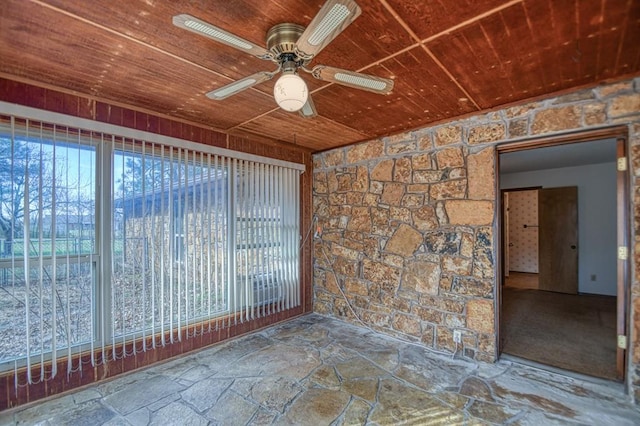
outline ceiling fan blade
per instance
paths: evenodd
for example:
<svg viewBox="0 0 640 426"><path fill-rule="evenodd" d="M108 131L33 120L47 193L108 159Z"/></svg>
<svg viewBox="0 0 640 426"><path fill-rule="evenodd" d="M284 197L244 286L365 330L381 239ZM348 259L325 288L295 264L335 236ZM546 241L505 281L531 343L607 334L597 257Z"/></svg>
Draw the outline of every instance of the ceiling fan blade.
<svg viewBox="0 0 640 426"><path fill-rule="evenodd" d="M317 54L361 14L361 8L352 0L327 0L320 10L300 37L296 44L297 50L300 56L308 60Z"/></svg>
<svg viewBox="0 0 640 426"><path fill-rule="evenodd" d="M322 65L317 65L311 72L314 77L320 80L327 81L354 88L368 91L380 94L387 94L392 91L394 84L393 80L366 74L346 70Z"/></svg>
<svg viewBox="0 0 640 426"><path fill-rule="evenodd" d="M307 101L303 107L299 111L299 113L302 117L307 118L312 118L317 116L317 111L315 107L315 105L310 94L308 95Z"/></svg>
<svg viewBox="0 0 640 426"><path fill-rule="evenodd" d="M216 41L240 50L262 59L270 60L274 57L269 51L264 48L213 25L187 14L181 14L173 17L173 24L178 27L212 39Z"/></svg>
<svg viewBox="0 0 640 426"><path fill-rule="evenodd" d="M246 77L242 79L238 80L219 88L207 93L206 96L215 100L221 100L247 89L265 81L270 80L275 74L275 73L263 71Z"/></svg>

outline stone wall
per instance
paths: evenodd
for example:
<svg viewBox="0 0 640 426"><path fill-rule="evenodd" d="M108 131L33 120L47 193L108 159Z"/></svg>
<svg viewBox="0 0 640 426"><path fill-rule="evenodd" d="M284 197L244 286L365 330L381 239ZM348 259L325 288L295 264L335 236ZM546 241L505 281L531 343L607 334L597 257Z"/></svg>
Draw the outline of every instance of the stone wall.
<svg viewBox="0 0 640 426"><path fill-rule="evenodd" d="M629 382L640 401L640 294L638 254L640 247L640 77L509 108L403 134L324 152L314 156L314 211L322 232L315 240L314 291L316 312L358 322L342 297L343 291L359 318L370 327L422 343L437 350L453 352L452 332L462 329L464 355L478 360L494 361L496 356L496 207L495 144L621 124L629 127L631 165L631 201L634 206L631 257L633 263L630 311L631 342Z"/></svg>

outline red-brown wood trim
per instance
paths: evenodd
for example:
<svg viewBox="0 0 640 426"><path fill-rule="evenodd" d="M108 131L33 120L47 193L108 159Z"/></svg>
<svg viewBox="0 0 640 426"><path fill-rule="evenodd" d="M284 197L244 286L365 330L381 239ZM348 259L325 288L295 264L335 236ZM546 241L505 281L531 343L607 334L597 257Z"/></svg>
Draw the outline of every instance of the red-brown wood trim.
<svg viewBox="0 0 640 426"><path fill-rule="evenodd" d="M496 202L496 209L498 210L496 227L497 231L497 243L495 246L499 254L496 258L497 263L496 268L498 272L497 277L495 297L496 297L496 304L494 316L496 335L495 353L494 354L495 360L498 360L503 348L501 336L503 335L502 330L502 322L501 318L502 306L502 288L505 283L505 268L503 244L504 232L504 209L503 204L504 202L503 193L500 189L500 181L499 177L500 163L500 157L499 153L496 149L494 152L494 174L495 178L494 187L494 193L498 195Z"/></svg>
<svg viewBox="0 0 640 426"><path fill-rule="evenodd" d="M626 165L625 170L617 170L616 190L617 192L617 243L618 247L626 247L629 256L631 252L631 247L629 247L629 228L628 224L629 218L628 188L629 176L629 163L627 155L626 138L621 137L617 139L616 156L618 160L623 159ZM624 260L617 257L617 313L616 328L618 336L625 336L629 342L627 327L627 304L629 299L628 295L629 287L628 283L629 271L629 259ZM617 379L622 381L625 375L628 350L624 348L617 347L616 356L616 375Z"/></svg>
<svg viewBox="0 0 640 426"><path fill-rule="evenodd" d="M529 139L518 142L507 142L496 145L496 150L500 153L505 153L560 145L592 141L602 139L616 138L627 133L627 126L616 126L587 131L582 131L572 132L560 135Z"/></svg>
<svg viewBox="0 0 640 426"><path fill-rule="evenodd" d="M313 185L313 163L311 154L305 155L305 171L301 177L300 205L301 205L300 229L301 237L300 267L301 287L301 299L304 312L313 312L313 295L312 291L313 283L313 261L312 257L313 229L311 229L313 225L312 189Z"/></svg>

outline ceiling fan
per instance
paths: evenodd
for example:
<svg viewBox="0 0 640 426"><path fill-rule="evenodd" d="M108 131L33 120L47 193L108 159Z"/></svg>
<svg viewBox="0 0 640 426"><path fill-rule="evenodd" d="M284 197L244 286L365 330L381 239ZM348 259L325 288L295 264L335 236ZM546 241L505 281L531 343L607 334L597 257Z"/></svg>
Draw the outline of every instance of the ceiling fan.
<svg viewBox="0 0 640 426"><path fill-rule="evenodd" d="M298 75L299 70L305 71L317 79L381 94L389 94L393 88L394 81L384 78L323 65L317 65L310 70L307 66L313 58L361 14L361 8L352 0L327 0L306 29L300 25L292 23L283 23L273 26L266 34L266 49L218 27L187 14L173 16L173 25L191 31L250 54L258 58L276 63L277 67L275 71L262 71L246 77L209 92L206 96L215 100L221 100L261 83L271 79L281 71L283 75L276 82L274 89L274 98L281 108L289 112L299 111L303 117L312 117L316 115L316 110L305 83Z"/></svg>

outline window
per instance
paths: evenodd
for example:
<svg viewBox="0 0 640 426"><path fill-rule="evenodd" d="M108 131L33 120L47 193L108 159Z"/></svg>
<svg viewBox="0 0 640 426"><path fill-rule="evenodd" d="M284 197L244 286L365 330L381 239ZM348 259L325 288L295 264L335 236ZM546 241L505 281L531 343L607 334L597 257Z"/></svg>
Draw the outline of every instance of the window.
<svg viewBox="0 0 640 426"><path fill-rule="evenodd" d="M234 244L236 252L237 273L235 277L237 297L241 300L239 308L244 308L246 317L250 317L257 312L252 309L256 307L258 315L270 312L273 305L279 309L295 306L300 303L298 293L295 289L298 281L298 220L299 214L297 200L299 189L297 175L294 171L253 162L238 162L234 167L236 203L234 208L235 220Z"/></svg>
<svg viewBox="0 0 640 426"><path fill-rule="evenodd" d="M68 353L72 347L88 343L93 340L91 311L94 300L96 249L95 204L96 182L95 174L96 150L80 133L73 134L68 128L52 127L42 123L12 120L11 132L0 133L0 310L0 362L33 357L41 359L55 350Z"/></svg>
<svg viewBox="0 0 640 426"><path fill-rule="evenodd" d="M173 329L179 334L182 327L228 311L227 251L228 217L228 160L219 156L190 150L151 146L139 151L133 144L114 142L113 207L113 268L112 273L113 337L118 338L134 335L140 336Z"/></svg>
<svg viewBox="0 0 640 426"><path fill-rule="evenodd" d="M136 131L105 125L98 126L87 120L47 113L47 121L41 119L42 111L16 106L21 114L0 115L0 370L40 364L40 375L28 378L30 384L57 374L46 367L46 361L66 356L69 372L74 369L71 355L81 350L91 350L93 364L206 333L218 327L299 306L299 174L302 166L234 153L159 136L143 140Z"/></svg>

